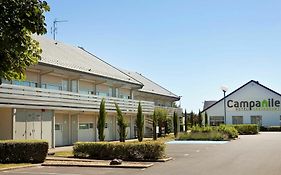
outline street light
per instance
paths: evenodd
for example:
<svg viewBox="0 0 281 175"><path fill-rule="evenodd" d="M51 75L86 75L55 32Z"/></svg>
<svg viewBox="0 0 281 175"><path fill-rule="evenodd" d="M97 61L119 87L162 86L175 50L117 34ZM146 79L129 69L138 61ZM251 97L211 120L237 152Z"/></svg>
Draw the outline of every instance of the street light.
<svg viewBox="0 0 281 175"><path fill-rule="evenodd" d="M228 87L224 85L222 86L221 87L222 92L223 90L224 96L224 124L226 124L226 105L225 96L226 92L228 89Z"/></svg>

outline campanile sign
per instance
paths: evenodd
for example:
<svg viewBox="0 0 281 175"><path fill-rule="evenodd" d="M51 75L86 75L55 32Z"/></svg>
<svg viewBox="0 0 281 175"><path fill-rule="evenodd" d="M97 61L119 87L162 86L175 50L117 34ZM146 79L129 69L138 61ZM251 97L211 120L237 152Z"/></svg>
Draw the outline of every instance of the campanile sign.
<svg viewBox="0 0 281 175"><path fill-rule="evenodd" d="M231 100L233 99L227 100L227 107L232 110L241 111L279 111L281 103L280 100L277 100L273 98L267 98L269 99L255 100L257 101L251 100L252 101L244 100L239 101L237 100Z"/></svg>

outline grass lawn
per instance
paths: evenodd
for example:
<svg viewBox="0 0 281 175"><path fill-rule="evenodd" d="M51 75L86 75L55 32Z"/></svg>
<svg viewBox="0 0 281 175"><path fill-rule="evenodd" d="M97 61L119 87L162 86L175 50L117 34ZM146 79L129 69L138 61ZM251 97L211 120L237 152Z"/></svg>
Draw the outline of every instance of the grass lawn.
<svg viewBox="0 0 281 175"><path fill-rule="evenodd" d="M16 164L15 163L11 164L0 164L0 169L5 168L19 167L20 166L33 165L30 163L20 163Z"/></svg>
<svg viewBox="0 0 281 175"><path fill-rule="evenodd" d="M54 156L57 157L73 157L74 156L72 151L62 151L60 152L56 152Z"/></svg>

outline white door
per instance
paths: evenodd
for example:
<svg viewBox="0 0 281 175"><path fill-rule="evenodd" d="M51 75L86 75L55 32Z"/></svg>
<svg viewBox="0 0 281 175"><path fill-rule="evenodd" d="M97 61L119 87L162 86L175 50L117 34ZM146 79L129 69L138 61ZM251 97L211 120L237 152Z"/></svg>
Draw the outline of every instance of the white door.
<svg viewBox="0 0 281 175"><path fill-rule="evenodd" d="M130 133L131 135L130 128L130 127L126 127L126 138L129 139L131 138L131 136Z"/></svg>
<svg viewBox="0 0 281 175"><path fill-rule="evenodd" d="M79 123L79 127L78 136L79 139L77 140L82 141L90 142L94 141L94 134L93 123Z"/></svg>
<svg viewBox="0 0 281 175"><path fill-rule="evenodd" d="M58 123L56 123L55 126L55 146L62 146L63 144L63 125Z"/></svg>

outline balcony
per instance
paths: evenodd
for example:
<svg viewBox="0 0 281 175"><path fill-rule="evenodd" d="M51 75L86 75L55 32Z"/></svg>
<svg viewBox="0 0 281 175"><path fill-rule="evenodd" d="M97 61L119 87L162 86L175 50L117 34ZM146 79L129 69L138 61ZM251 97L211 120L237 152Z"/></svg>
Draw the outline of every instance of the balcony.
<svg viewBox="0 0 281 175"><path fill-rule="evenodd" d="M98 112L102 98L105 98L106 102L106 110L109 112L115 112L115 103L117 103L122 111L122 112L133 113L137 113L137 110L139 101L134 100L117 98L111 97L103 97L94 95L86 94L81 94L65 91L32 87L23 86L19 85L3 84L0 87L0 107L28 108L33 109L44 109L63 110L86 111L91 111ZM144 114L152 114L154 110L154 102L145 101L141 101L142 108Z"/></svg>

